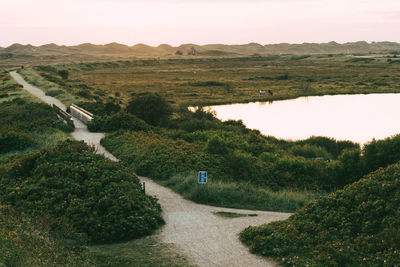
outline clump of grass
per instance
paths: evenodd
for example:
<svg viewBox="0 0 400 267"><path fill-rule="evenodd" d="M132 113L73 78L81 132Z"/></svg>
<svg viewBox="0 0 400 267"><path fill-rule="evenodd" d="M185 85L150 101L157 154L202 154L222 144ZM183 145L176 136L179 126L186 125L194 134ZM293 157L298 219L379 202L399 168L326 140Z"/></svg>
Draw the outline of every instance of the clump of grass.
<svg viewBox="0 0 400 267"><path fill-rule="evenodd" d="M224 83L216 81L203 81L205 82L200 82L190 83L191 86L223 86L224 84Z"/></svg>
<svg viewBox="0 0 400 267"><path fill-rule="evenodd" d="M64 93L63 90L53 89L54 90L50 90L46 92L46 95L51 96L53 97L58 96Z"/></svg>
<svg viewBox="0 0 400 267"><path fill-rule="evenodd" d="M179 255L173 247L162 242L155 237L149 237L116 244L92 246L90 248L90 253L96 263L96 266L100 267L119 266L144 266L177 267L192 266L183 256Z"/></svg>

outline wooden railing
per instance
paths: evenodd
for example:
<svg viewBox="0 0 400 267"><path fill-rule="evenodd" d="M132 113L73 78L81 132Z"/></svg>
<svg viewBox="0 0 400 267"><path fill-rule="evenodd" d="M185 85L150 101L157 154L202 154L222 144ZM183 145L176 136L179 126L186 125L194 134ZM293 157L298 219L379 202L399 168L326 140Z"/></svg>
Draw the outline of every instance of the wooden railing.
<svg viewBox="0 0 400 267"><path fill-rule="evenodd" d="M58 105L53 104L52 107L53 109L56 113L60 119L61 119L67 124L73 127L74 127L74 125L73 121L72 116L57 106Z"/></svg>
<svg viewBox="0 0 400 267"><path fill-rule="evenodd" d="M94 115L93 114L78 106L74 104L73 103L70 107L70 111L71 115L86 124L92 120L93 120Z"/></svg>

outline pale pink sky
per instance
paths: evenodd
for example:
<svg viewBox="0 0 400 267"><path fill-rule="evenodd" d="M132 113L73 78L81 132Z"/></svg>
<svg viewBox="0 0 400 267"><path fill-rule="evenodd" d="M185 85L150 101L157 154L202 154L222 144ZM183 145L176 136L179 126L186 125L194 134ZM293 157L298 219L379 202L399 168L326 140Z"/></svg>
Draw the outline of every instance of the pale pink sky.
<svg viewBox="0 0 400 267"><path fill-rule="evenodd" d="M73 45L88 42L98 44L117 42L129 45L140 43L155 45L166 43L173 45L188 43L206 44L213 43L240 44L255 42L263 44L287 42L291 43L336 41L341 43L362 40L369 41L393 41L400 42L400 0L195 0L49 0L1 0L0 17L0 46L4 47L16 43L39 45L50 43Z"/></svg>

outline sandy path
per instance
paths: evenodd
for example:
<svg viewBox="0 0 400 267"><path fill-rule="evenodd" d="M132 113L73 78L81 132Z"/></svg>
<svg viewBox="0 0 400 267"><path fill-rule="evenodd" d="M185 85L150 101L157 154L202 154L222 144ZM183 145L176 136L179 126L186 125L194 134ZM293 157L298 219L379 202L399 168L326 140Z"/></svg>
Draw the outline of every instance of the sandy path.
<svg viewBox="0 0 400 267"><path fill-rule="evenodd" d="M119 160L110 153L100 144L100 140L104 137L104 133L93 133L89 132L86 125L79 120L73 117L75 129L71 134L76 140L83 141L86 143L95 147L96 153L103 154L107 157L114 161L118 161ZM17 82L23 86L23 88L46 103L50 105L54 105L58 106L62 110L66 111L66 106L62 102L55 98L50 96L45 95L45 93L40 89L30 84L24 80L22 76L15 71L9 73Z"/></svg>
<svg viewBox="0 0 400 267"><path fill-rule="evenodd" d="M250 253L247 248L238 240L238 233L246 227L250 225L259 225L265 223L288 218L291 214L285 213L242 210L216 207L198 204L192 202L184 199L179 195L169 189L159 185L150 179L145 177L139 177L142 181L146 183L146 193L154 195L158 198L163 210L163 216L167 224L160 230L158 234L163 242L174 244L190 261L199 266L243 266L247 267L268 266L276 266L276 264L263 258ZM84 141L87 143L96 147L96 152L104 155L114 161L118 160L102 146L100 144L100 140L104 137L104 133L93 133L89 132L85 124L74 118L74 123L76 128L72 135L75 139ZM66 107L58 100L52 97L47 96L39 89L27 83L20 75L15 72L11 72L12 77L19 83L24 86L25 89L49 104L55 104L65 111ZM214 214L215 211L227 211L248 214L259 214L255 217L223 218Z"/></svg>

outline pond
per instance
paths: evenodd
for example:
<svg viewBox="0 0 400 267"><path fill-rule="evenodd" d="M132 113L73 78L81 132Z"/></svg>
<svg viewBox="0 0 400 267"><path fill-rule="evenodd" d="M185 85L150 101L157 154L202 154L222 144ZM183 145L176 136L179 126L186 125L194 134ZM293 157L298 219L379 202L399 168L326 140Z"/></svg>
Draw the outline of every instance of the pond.
<svg viewBox="0 0 400 267"><path fill-rule="evenodd" d="M232 119L237 120L241 119L248 128L254 129L258 129L261 133L279 138L296 140L305 139L311 136L323 136L332 137L338 140L349 140L363 144L374 139L382 139L389 136L400 133L400 94L368 94L364 95L346 95L324 96L302 97L295 99L270 102L256 102L252 103L210 106L210 109L216 112L217 117L222 120Z"/></svg>

